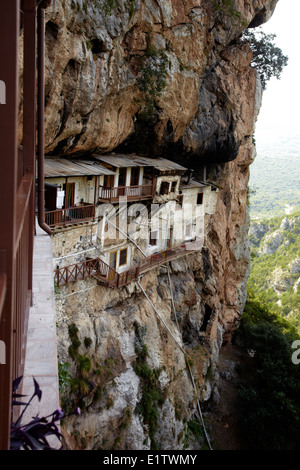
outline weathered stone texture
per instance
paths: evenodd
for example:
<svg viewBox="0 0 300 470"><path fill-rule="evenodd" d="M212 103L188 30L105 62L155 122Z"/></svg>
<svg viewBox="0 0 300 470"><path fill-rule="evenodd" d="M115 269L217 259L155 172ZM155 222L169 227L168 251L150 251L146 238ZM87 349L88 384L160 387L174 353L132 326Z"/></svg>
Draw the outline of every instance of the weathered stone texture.
<svg viewBox="0 0 300 470"><path fill-rule="evenodd" d="M249 66L251 55L249 48L240 44L238 38L243 29L253 21L264 21L275 6L276 1L255 0L250 4L241 0L234 2L235 10L241 14L241 21L226 10L217 12L214 1L201 0L184 2L180 0L117 2L118 6L109 11L103 7L106 1L55 0L47 11L46 38L47 42L46 81L46 153L53 154L80 153L95 150L106 152L112 150L129 138L145 152L145 135L139 135L140 109L143 105L143 95L137 87L137 76L141 74L138 67L139 58L146 55L149 61L156 51L167 55L167 85L157 100L156 118L145 126L151 129L149 141L151 152L163 152L171 144L180 143L180 148L185 152L203 156L210 152L224 153L223 158L230 160L244 136L251 134L253 123L253 102L252 97L255 92L255 73Z"/></svg>

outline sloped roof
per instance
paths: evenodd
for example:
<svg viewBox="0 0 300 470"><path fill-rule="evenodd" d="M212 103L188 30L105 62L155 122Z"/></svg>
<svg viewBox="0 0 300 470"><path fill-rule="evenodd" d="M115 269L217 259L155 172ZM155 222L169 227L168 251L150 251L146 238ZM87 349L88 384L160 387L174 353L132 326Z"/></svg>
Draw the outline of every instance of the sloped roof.
<svg viewBox="0 0 300 470"><path fill-rule="evenodd" d="M174 162L161 157L157 158L144 157L138 156L133 156L133 161L135 161L138 165L143 166L152 166L158 170L161 171L167 171L171 170L184 171L184 172L188 169Z"/></svg>
<svg viewBox="0 0 300 470"><path fill-rule="evenodd" d="M127 167L131 167L142 166L134 162L132 158L125 155L113 154L109 155L91 155L95 158L100 162L109 164L110 165L116 168Z"/></svg>
<svg viewBox="0 0 300 470"><path fill-rule="evenodd" d="M153 167L160 171L171 171L169 170L185 171L188 169L176 163L166 159L160 157L158 158L153 158L141 156L134 155L116 154L110 154L108 155L94 155L92 156L101 162L112 165L116 168L125 167Z"/></svg>
<svg viewBox="0 0 300 470"><path fill-rule="evenodd" d="M213 188L218 189L218 186L213 183L209 181L199 181L195 179L191 178L189 182L181 181L179 187L179 189L185 189L200 188L209 187L209 186Z"/></svg>
<svg viewBox="0 0 300 470"><path fill-rule="evenodd" d="M79 176L83 176L108 175L114 175L115 173L98 163L93 161L81 160L70 160L62 158L56 158L52 159L45 159L44 166L44 173L46 178L53 177Z"/></svg>
<svg viewBox="0 0 300 470"><path fill-rule="evenodd" d="M179 188L180 189L187 189L198 188L202 188L208 186L208 184L207 183L198 181L194 179L190 179L190 181L188 182L181 181Z"/></svg>

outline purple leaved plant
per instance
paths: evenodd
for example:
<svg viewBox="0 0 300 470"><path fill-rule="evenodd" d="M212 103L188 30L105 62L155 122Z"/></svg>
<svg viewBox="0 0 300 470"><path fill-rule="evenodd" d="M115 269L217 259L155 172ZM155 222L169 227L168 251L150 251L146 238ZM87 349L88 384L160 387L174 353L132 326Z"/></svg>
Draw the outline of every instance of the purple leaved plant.
<svg viewBox="0 0 300 470"><path fill-rule="evenodd" d="M28 424L23 424L22 421L24 414L30 404L36 396L40 402L42 396L42 392L37 381L33 377L34 385L34 391L29 401L19 401L26 396L16 393L22 379L22 376L13 381L12 406L25 406L22 412L19 416L16 421L11 423L10 450L58 450L50 445L47 439L51 436L55 436L58 440L60 444L59 450L63 449L61 442L62 440L62 435L58 427L58 422L63 418L67 417L63 411L59 408L49 415L45 417L34 416ZM79 415L81 410L78 407L76 412L71 414Z"/></svg>

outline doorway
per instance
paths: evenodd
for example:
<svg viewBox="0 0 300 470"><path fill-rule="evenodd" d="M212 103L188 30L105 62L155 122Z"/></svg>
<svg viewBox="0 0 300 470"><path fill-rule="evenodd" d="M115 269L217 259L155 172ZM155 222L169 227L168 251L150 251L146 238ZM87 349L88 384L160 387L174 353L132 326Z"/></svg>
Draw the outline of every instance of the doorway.
<svg viewBox="0 0 300 470"><path fill-rule="evenodd" d="M74 205L75 193L75 183L68 183L63 185L63 190L65 191L64 208L66 208L70 207Z"/></svg>
<svg viewBox="0 0 300 470"><path fill-rule="evenodd" d="M45 183L45 211L53 211L57 209L57 187L58 186L47 183Z"/></svg>
<svg viewBox="0 0 300 470"><path fill-rule="evenodd" d="M173 237L173 226L170 226L168 230L166 244L166 248L170 248L172 247Z"/></svg>
<svg viewBox="0 0 300 470"><path fill-rule="evenodd" d="M132 167L131 170L131 180L130 185L133 186L137 186L139 185L139 181L140 169L139 167Z"/></svg>
<svg viewBox="0 0 300 470"><path fill-rule="evenodd" d="M116 270L117 260L117 251L113 252L110 253L109 265L112 269Z"/></svg>

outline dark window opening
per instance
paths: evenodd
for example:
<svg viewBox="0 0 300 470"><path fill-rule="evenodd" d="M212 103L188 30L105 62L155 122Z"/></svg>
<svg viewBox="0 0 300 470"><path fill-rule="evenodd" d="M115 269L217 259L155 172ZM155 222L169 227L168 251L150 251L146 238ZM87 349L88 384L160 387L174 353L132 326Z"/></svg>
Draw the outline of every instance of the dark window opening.
<svg viewBox="0 0 300 470"><path fill-rule="evenodd" d="M171 192L175 192L176 190L177 185L177 181L173 181L171 187Z"/></svg>
<svg viewBox="0 0 300 470"><path fill-rule="evenodd" d="M139 184L140 168L138 167L132 167L131 170L131 186L138 186Z"/></svg>
<svg viewBox="0 0 300 470"><path fill-rule="evenodd" d="M181 209L183 204L183 195L179 195L178 198L178 205L176 205L176 209Z"/></svg>
<svg viewBox="0 0 300 470"><path fill-rule="evenodd" d="M197 198L197 205L199 205L203 204L203 193L201 192L202 193L198 193Z"/></svg>
<svg viewBox="0 0 300 470"><path fill-rule="evenodd" d="M120 168L119 171L119 181L118 185L121 186L125 186L126 184L126 178L127 168Z"/></svg>
<svg viewBox="0 0 300 470"><path fill-rule="evenodd" d="M169 182L167 182L163 181L162 183L161 181L160 191L160 195L165 195L169 193Z"/></svg>
<svg viewBox="0 0 300 470"><path fill-rule="evenodd" d="M150 245L152 246L156 246L157 244L158 235L158 231L151 231L150 236Z"/></svg>
<svg viewBox="0 0 300 470"><path fill-rule="evenodd" d="M107 188L110 188L112 184L112 176L110 175L105 175L104 177L104 181L103 186Z"/></svg>
<svg viewBox="0 0 300 470"><path fill-rule="evenodd" d="M203 321L201 326L200 329L201 332L205 332L207 328L210 318L212 314L212 309L209 305L205 304L205 309Z"/></svg>
<svg viewBox="0 0 300 470"><path fill-rule="evenodd" d="M122 266L127 264L127 248L120 250L120 255L119 266Z"/></svg>
<svg viewBox="0 0 300 470"><path fill-rule="evenodd" d="M87 177L87 181L92 181L93 180L93 176L92 175L88 175Z"/></svg>

